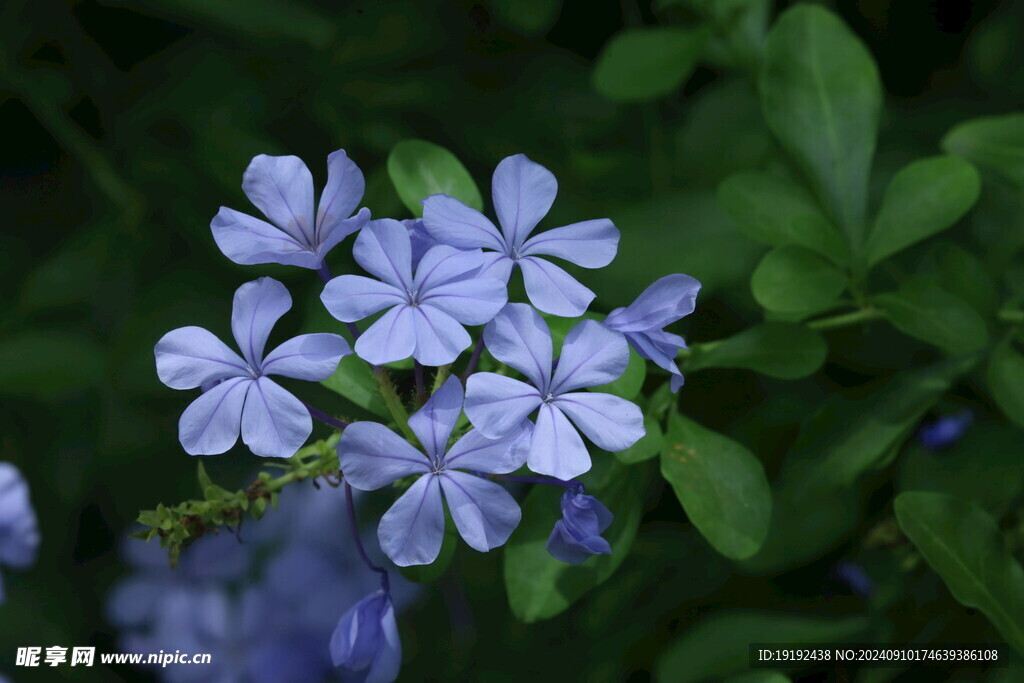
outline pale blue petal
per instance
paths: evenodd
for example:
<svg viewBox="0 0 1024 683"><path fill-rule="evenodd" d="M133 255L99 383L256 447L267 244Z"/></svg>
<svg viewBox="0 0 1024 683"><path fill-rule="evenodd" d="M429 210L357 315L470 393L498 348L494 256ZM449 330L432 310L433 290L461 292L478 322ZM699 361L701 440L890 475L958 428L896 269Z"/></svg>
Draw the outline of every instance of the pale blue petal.
<svg viewBox="0 0 1024 683"><path fill-rule="evenodd" d="M444 512L438 476L429 474L421 477L401 496L383 516L378 527L378 538L382 549L397 566L404 566L430 564L437 558L443 541L444 529Z"/></svg>
<svg viewBox="0 0 1024 683"><path fill-rule="evenodd" d="M413 266L414 269L418 268L418 265L422 258L428 250L439 244L430 234L426 229L422 218L416 219L405 219L400 222L408 229L411 243Z"/></svg>
<svg viewBox="0 0 1024 683"><path fill-rule="evenodd" d="M447 470L439 479L453 520L460 534L469 546L481 552L486 552L505 543L521 520L521 510L512 496L500 485L482 478L461 472Z"/></svg>
<svg viewBox="0 0 1024 683"><path fill-rule="evenodd" d="M598 386L609 383L619 378L626 370L629 359L629 349L624 337L593 320L583 320L572 328L566 336L551 384L551 391L556 395L586 387Z"/></svg>
<svg viewBox="0 0 1024 683"><path fill-rule="evenodd" d="M222 252L235 263L246 265L277 263L315 269L321 265L321 258L295 239L280 229L264 221L226 207L221 208L210 224L212 234L216 243Z"/></svg>
<svg viewBox="0 0 1024 683"><path fill-rule="evenodd" d="M452 374L444 383L408 421L408 425L416 435L428 455L437 459L445 454L449 440L462 411L464 393L461 381Z"/></svg>
<svg viewBox="0 0 1024 683"><path fill-rule="evenodd" d="M421 297L432 288L449 283L458 283L474 277L483 264L483 252L478 249L462 250L446 245L436 245L428 250L419 262L414 279L414 288Z"/></svg>
<svg viewBox="0 0 1024 683"><path fill-rule="evenodd" d="M350 425L343 431L337 446L341 468L346 481L358 490L376 490L409 475L426 473L430 471L428 459L406 441L385 426L374 422L357 422Z"/></svg>
<svg viewBox="0 0 1024 683"><path fill-rule="evenodd" d="M594 443L603 450L615 452L625 450L645 435L642 413L638 406L622 398L609 394L597 392L577 392L562 395L555 399L554 405L570 418L575 425Z"/></svg>
<svg viewBox="0 0 1024 683"><path fill-rule="evenodd" d="M355 352L361 358L374 365L381 365L411 357L416 347L416 334L414 323L413 309L403 304L392 308L360 335L355 344Z"/></svg>
<svg viewBox="0 0 1024 683"><path fill-rule="evenodd" d="M253 368L260 368L265 344L273 327L283 314L291 308L292 300L285 286L278 281L268 277L263 277L238 287L234 296L231 324L233 336L244 357Z"/></svg>
<svg viewBox="0 0 1024 683"><path fill-rule="evenodd" d="M587 472L591 467L591 460L586 447L579 434L562 412L552 404L545 404L540 409L533 432L527 466L534 472L555 477L567 481Z"/></svg>
<svg viewBox="0 0 1024 683"><path fill-rule="evenodd" d="M0 461L0 564L19 569L28 567L35 563L40 539L37 517L31 503L28 485L21 473L14 465Z"/></svg>
<svg viewBox="0 0 1024 683"><path fill-rule="evenodd" d="M686 344L682 337L660 330L653 330L646 332L626 332L625 337L641 357L648 359L671 374L671 390L676 393L683 384L683 377L675 361L679 349L686 348Z"/></svg>
<svg viewBox="0 0 1024 683"><path fill-rule="evenodd" d="M484 338L487 349L496 359L523 373L539 390L546 390L551 377L552 355L552 343L549 328L539 314L527 304L511 303L505 306L484 329Z"/></svg>
<svg viewBox="0 0 1024 683"><path fill-rule="evenodd" d="M525 419L521 424L519 430L499 439L489 439L476 429L472 429L460 438L448 452L444 459L449 469L471 470L493 474L502 474L514 472L524 465L528 455L533 424Z"/></svg>
<svg viewBox="0 0 1024 683"><path fill-rule="evenodd" d="M468 281L454 282L435 287L420 299L422 305L439 309L464 324L473 325L482 325L492 320L505 305L507 301L507 286L497 279L482 277Z"/></svg>
<svg viewBox="0 0 1024 683"><path fill-rule="evenodd" d="M390 284L362 276L354 275L343 275L332 279L325 285L320 299L333 317L344 322L357 322L383 309L405 303L407 297L405 292Z"/></svg>
<svg viewBox="0 0 1024 683"><path fill-rule="evenodd" d="M312 175L302 160L294 156L271 156L262 154L253 158L243 176L242 188L249 199L271 222L308 247L314 245L314 193Z"/></svg>
<svg viewBox="0 0 1024 683"><path fill-rule="evenodd" d="M190 326L173 330L164 335L155 346L154 351L158 378L168 387L176 389L192 389L207 383L232 377L249 376L249 368L245 361L214 335L204 328Z"/></svg>
<svg viewBox="0 0 1024 683"><path fill-rule="evenodd" d="M423 223L427 231L437 242L461 249L485 248L503 252L507 251L504 239L491 221L478 211L467 206L455 198L442 194L435 194L423 200Z"/></svg>
<svg viewBox="0 0 1024 683"><path fill-rule="evenodd" d="M363 206L355 216L338 221L336 226L320 238L320 241L316 248L316 252L321 258L346 237L360 230L367 225L371 218L371 211L367 208Z"/></svg>
<svg viewBox="0 0 1024 683"><path fill-rule="evenodd" d="M525 257L517 262L522 269L526 291L530 302L538 309L546 313L563 317L577 317L583 314L595 296L594 292L581 284L563 269L545 260L534 257Z"/></svg>
<svg viewBox="0 0 1024 683"><path fill-rule="evenodd" d="M305 443L312 431L312 420L307 408L295 397L267 377L262 377L250 384L242 414L241 429L243 441L256 456L267 457L290 458Z"/></svg>
<svg viewBox="0 0 1024 683"><path fill-rule="evenodd" d="M201 395L186 408L179 421L179 440L185 451L191 455L213 455L223 453L230 449L236 442L239 434L239 427L248 388L253 383L250 379L238 377L226 380Z"/></svg>
<svg viewBox="0 0 1024 683"><path fill-rule="evenodd" d="M341 670L343 680L361 683L390 683L397 678L401 663L401 648L393 606L390 596L381 589L364 598L350 608L341 618L331 638L330 647L333 664Z"/></svg>
<svg viewBox="0 0 1024 683"><path fill-rule="evenodd" d="M604 321L606 325L622 332L643 332L660 329L693 312L695 308L695 300L701 286L697 280L689 276L681 274L673 274L658 279L644 290L629 306L614 310Z"/></svg>
<svg viewBox="0 0 1024 683"><path fill-rule="evenodd" d="M502 438L522 428L520 423L542 403L541 395L536 388L518 380L492 373L478 372L468 377L464 409L471 423L487 438Z"/></svg>
<svg viewBox="0 0 1024 683"><path fill-rule="evenodd" d="M620 235L619 231L609 219L596 219L572 224L543 232L534 236L525 242L520 252L521 256L546 255L564 259L580 266L588 268L600 268L608 265L615 258Z"/></svg>
<svg viewBox="0 0 1024 683"><path fill-rule="evenodd" d="M497 166L492 178L492 197L497 217L510 246L519 247L544 216L548 213L557 193L557 181L550 171L521 154L504 158Z"/></svg>
<svg viewBox="0 0 1024 683"><path fill-rule="evenodd" d="M515 262L503 252L489 251L483 252L483 265L477 275L480 277L488 277L496 279L507 285L510 279Z"/></svg>
<svg viewBox="0 0 1024 683"><path fill-rule="evenodd" d="M460 353L472 344L472 338L461 324L439 308L425 305L409 308L413 313L415 340L414 358L425 366L436 367L452 363Z"/></svg>
<svg viewBox="0 0 1024 683"><path fill-rule="evenodd" d="M267 375L278 375L310 381L322 381L333 374L342 358L352 352L347 341L339 335L326 333L315 333L298 336L285 342L268 354L263 363L261 372Z"/></svg>
<svg viewBox="0 0 1024 683"><path fill-rule="evenodd" d="M411 244L408 231L401 223L392 219L371 220L360 232L355 241L353 255L358 264L365 270L381 280L402 290L407 291L412 289L411 254Z"/></svg>
<svg viewBox="0 0 1024 683"><path fill-rule="evenodd" d="M365 189L365 182L363 174L356 164L349 158L344 150L337 150L327 157L328 175L327 182L321 194L317 209L316 228L317 243L324 243L327 238L332 237L335 230L342 226L342 222L351 216L362 199ZM343 235L334 239L335 244L360 226L351 229L351 225L342 228Z"/></svg>

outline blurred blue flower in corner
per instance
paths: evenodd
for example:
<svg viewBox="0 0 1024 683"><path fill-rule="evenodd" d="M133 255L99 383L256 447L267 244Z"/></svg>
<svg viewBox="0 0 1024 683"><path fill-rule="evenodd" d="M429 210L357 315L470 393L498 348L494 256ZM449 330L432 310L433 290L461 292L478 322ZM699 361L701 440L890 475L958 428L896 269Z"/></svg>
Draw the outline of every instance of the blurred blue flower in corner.
<svg viewBox="0 0 1024 683"><path fill-rule="evenodd" d="M924 448L933 451L941 450L951 447L963 438L973 422L973 413L967 408L955 414L942 416L930 422L924 423L918 431L918 440Z"/></svg>
<svg viewBox="0 0 1024 683"><path fill-rule="evenodd" d="M27 483L17 467L7 462L0 462L0 566L22 569L31 566L35 561L40 540L36 515L30 501ZM0 575L0 604L6 599L2 575Z"/></svg>

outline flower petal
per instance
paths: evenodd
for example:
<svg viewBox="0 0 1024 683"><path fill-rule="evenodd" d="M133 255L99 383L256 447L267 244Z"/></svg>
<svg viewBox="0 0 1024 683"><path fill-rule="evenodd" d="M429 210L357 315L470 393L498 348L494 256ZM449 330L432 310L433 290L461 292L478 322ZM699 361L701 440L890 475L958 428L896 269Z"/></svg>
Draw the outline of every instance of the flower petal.
<svg viewBox="0 0 1024 683"><path fill-rule="evenodd" d="M581 284L563 269L545 260L535 257L525 257L517 262L522 269L526 291L530 302L538 309L546 313L563 317L577 317L583 314L595 296L594 292Z"/></svg>
<svg viewBox="0 0 1024 683"><path fill-rule="evenodd" d="M163 384L174 389L192 389L206 383L232 377L249 376L249 369L245 361L208 330L193 325L169 331L156 344L154 351L158 377Z"/></svg>
<svg viewBox="0 0 1024 683"><path fill-rule="evenodd" d="M489 439L476 429L472 429L460 438L450 449L444 459L448 467L494 474L501 474L514 472L526 462L533 425L527 419L520 423L520 429L507 436L497 439Z"/></svg>
<svg viewBox="0 0 1024 683"><path fill-rule="evenodd" d="M321 237L316 249L316 254L322 259L329 251L346 237L362 229L369 221L371 217L371 211L367 208L363 206L356 215L339 221L331 230Z"/></svg>
<svg viewBox="0 0 1024 683"><path fill-rule="evenodd" d="M461 249L487 248L495 250L503 253L507 251L504 239L491 221L478 211L467 206L457 199L444 194L435 194L423 200L423 224L427 231L437 242Z"/></svg>
<svg viewBox="0 0 1024 683"><path fill-rule="evenodd" d="M405 291L412 290L411 254L411 243L408 231L401 223L392 219L371 220L360 232L355 242L353 253L355 259L363 269L385 282Z"/></svg>
<svg viewBox="0 0 1024 683"><path fill-rule="evenodd" d="M552 404L544 404L539 411L531 442L528 465L532 471L565 480L570 480L588 471L591 467L591 460L586 447L577 431L562 412Z"/></svg>
<svg viewBox="0 0 1024 683"><path fill-rule="evenodd" d="M314 193L312 175L302 160L295 156L272 156L260 154L252 159L243 176L242 188L248 198L275 225L283 230L308 248L314 244Z"/></svg>
<svg viewBox="0 0 1024 683"><path fill-rule="evenodd" d="M415 336L415 345L414 358L425 366L437 367L453 362L461 352L470 346L472 342L470 335L460 323L440 309L427 305L409 308L413 313Z"/></svg>
<svg viewBox="0 0 1024 683"><path fill-rule="evenodd" d="M449 440L462 411L464 394L462 384L456 376L451 375L444 383L426 402L423 407L409 418L408 424L424 447L428 455L434 458L439 458L445 454Z"/></svg>
<svg viewBox="0 0 1024 683"><path fill-rule="evenodd" d="M235 291L233 304L231 325L234 338L250 366L255 369L260 367L265 344L273 327L283 314L291 308L292 300L285 286L278 281L268 277L264 277L244 284Z"/></svg>
<svg viewBox="0 0 1024 683"><path fill-rule="evenodd" d="M327 157L328 179L320 197L317 209L316 228L317 243L322 243L341 225L343 221L351 216L360 202L365 191L365 180L361 171L342 149L332 153ZM345 234L352 234L351 230Z"/></svg>
<svg viewBox="0 0 1024 683"><path fill-rule="evenodd" d="M358 490L376 490L404 477L430 471L428 458L385 426L374 422L357 422L350 425L342 433L337 448L341 468L346 481Z"/></svg>
<svg viewBox="0 0 1024 683"><path fill-rule="evenodd" d="M354 275L343 275L332 279L325 285L320 298L331 315L343 322L356 322L385 308L405 303L406 299L404 292L390 284L362 276Z"/></svg>
<svg viewBox="0 0 1024 683"><path fill-rule="evenodd" d="M492 197L496 214L505 234L507 243L514 248L520 246L544 216L548 213L557 193L557 182L552 172L521 154L504 158L497 166L492 178Z"/></svg>
<svg viewBox="0 0 1024 683"><path fill-rule="evenodd" d="M589 439L601 449L614 452L626 450L644 436L645 432L642 413L638 406L622 398L609 394L597 392L577 392L559 396L554 403Z"/></svg>
<svg viewBox="0 0 1024 683"><path fill-rule="evenodd" d="M443 541L444 529L444 512L438 476L428 474L419 478L392 506L382 517L378 527L378 537L382 550L398 566L431 564L437 557Z"/></svg>
<svg viewBox="0 0 1024 683"><path fill-rule="evenodd" d="M416 348L416 334L414 323L413 309L403 304L392 308L360 335L355 344L355 352L361 358L374 365L381 365L410 357Z"/></svg>
<svg viewBox="0 0 1024 683"><path fill-rule="evenodd" d="M435 307L464 324L473 325L481 325L490 322L505 305L507 301L507 286L497 279L486 277L477 277L470 280L449 283L433 288L426 295L421 297L421 304L425 307Z"/></svg>
<svg viewBox="0 0 1024 683"><path fill-rule="evenodd" d="M532 237L524 243L520 252L521 256L546 255L564 259L586 268L600 268L608 265L615 258L620 235L619 231L609 219L595 219L548 230Z"/></svg>
<svg viewBox="0 0 1024 683"><path fill-rule="evenodd" d="M503 252L485 251L483 254L483 264L481 268L477 273L478 277L490 277L499 280L507 285L509 281L515 262Z"/></svg>
<svg viewBox="0 0 1024 683"><path fill-rule="evenodd" d="M436 245L425 252L418 266L414 279L414 288L422 295L434 287L448 283L464 281L474 276L483 264L483 252L478 249L462 250L446 245Z"/></svg>
<svg viewBox="0 0 1024 683"><path fill-rule="evenodd" d="M496 359L523 373L540 390L545 391L551 378L552 354L552 342L549 328L539 314L527 304L509 303L485 327L484 338L487 349Z"/></svg>
<svg viewBox="0 0 1024 683"><path fill-rule="evenodd" d="M238 438L240 422L248 388L253 383L251 379L239 377L228 379L201 395L186 408L179 421L179 440L185 451L191 455L211 455L224 453L234 445Z"/></svg>
<svg viewBox="0 0 1024 683"><path fill-rule="evenodd" d="M604 321L607 326L623 332L643 332L662 328L693 312L695 308L695 300L701 286L700 282L690 276L681 274L673 274L658 279L644 290L629 306L615 310Z"/></svg>
<svg viewBox="0 0 1024 683"><path fill-rule="evenodd" d="M342 358L352 352L348 342L340 335L325 333L315 333L297 336L285 342L268 354L262 365L262 373L266 375L278 375L310 381L322 381L333 374Z"/></svg>
<svg viewBox="0 0 1024 683"><path fill-rule="evenodd" d="M427 251L439 243L434 239L426 229L422 218L417 219L405 219L400 222L408 229L411 242L413 266L416 270L420 261Z"/></svg>
<svg viewBox="0 0 1024 683"><path fill-rule="evenodd" d="M235 263L246 265L277 263L315 269L321 265L321 258L285 232L269 223L226 207L222 206L210 225L215 242L223 253Z"/></svg>
<svg viewBox="0 0 1024 683"><path fill-rule="evenodd" d="M551 391L556 395L582 388L607 384L619 378L626 370L629 360L629 349L624 337L593 320L583 320L572 328L566 336L551 385Z"/></svg>
<svg viewBox="0 0 1024 683"><path fill-rule="evenodd" d="M471 423L487 438L502 438L522 428L521 424L542 402L540 394L536 388L518 380L488 372L478 372L468 377L464 409Z"/></svg>
<svg viewBox="0 0 1024 683"><path fill-rule="evenodd" d="M265 376L250 384L242 416L241 430L243 441L256 456L289 458L301 447L312 432L312 420L307 408L293 395Z"/></svg>
<svg viewBox="0 0 1024 683"><path fill-rule="evenodd" d="M660 367L666 370L672 375L670 389L676 393L683 384L684 379L675 361L679 349L686 348L686 344L682 337L660 330L655 329L644 332L624 332L625 337L641 357L650 360Z"/></svg>
<svg viewBox="0 0 1024 683"><path fill-rule="evenodd" d="M454 522L460 534L467 544L482 553L504 544L521 520L521 510L515 500L503 487L486 479L461 472L449 471L438 477Z"/></svg>

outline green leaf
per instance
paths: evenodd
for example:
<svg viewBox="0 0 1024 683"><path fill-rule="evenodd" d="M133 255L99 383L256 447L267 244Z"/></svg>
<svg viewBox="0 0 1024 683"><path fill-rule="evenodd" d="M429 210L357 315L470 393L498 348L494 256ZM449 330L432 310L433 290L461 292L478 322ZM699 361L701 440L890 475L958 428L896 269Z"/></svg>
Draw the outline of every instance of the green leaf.
<svg viewBox="0 0 1024 683"><path fill-rule="evenodd" d="M942 148L949 153L964 157L980 167L995 171L1018 185L1024 185L1024 113L979 118L956 125L942 140Z"/></svg>
<svg viewBox="0 0 1024 683"><path fill-rule="evenodd" d="M1007 338L997 345L989 361L987 372L987 382L990 393L998 406L1008 418L1018 425L1024 427L1024 356L1015 349L1011 338Z"/></svg>
<svg viewBox="0 0 1024 683"><path fill-rule="evenodd" d="M505 2L495 3L489 7L495 18L523 35L530 37L539 35L550 29L558 19L562 6L562 0L506 0Z"/></svg>
<svg viewBox="0 0 1024 683"><path fill-rule="evenodd" d="M668 26L655 27L626 29L612 37L605 46L598 58L592 76L592 82L596 91L609 99L624 102L638 102L652 100L672 92L680 87L692 71L707 39L705 30Z"/></svg>
<svg viewBox="0 0 1024 683"><path fill-rule="evenodd" d="M767 310L781 312L817 312L835 301L846 288L847 277L843 272L814 252L802 247L790 245L776 248L766 254L751 276L751 288L756 301Z"/></svg>
<svg viewBox="0 0 1024 683"><path fill-rule="evenodd" d="M989 270L976 256L954 243L944 241L936 244L929 252L923 264L922 274L932 279L948 292L966 301L980 314L987 317L994 313L999 303L998 288Z"/></svg>
<svg viewBox="0 0 1024 683"><path fill-rule="evenodd" d="M876 141L877 128L882 99L881 83L872 57L860 41L836 15L818 6L801 4L784 12L773 26L767 38L759 84L765 118L769 127L803 172L834 223L847 233L855 246L863 239L864 219L868 196L868 179Z"/></svg>
<svg viewBox="0 0 1024 683"><path fill-rule="evenodd" d="M654 666L655 680L681 683L711 680L748 671L749 644L761 642L776 642L792 644L844 642L862 636L869 630L871 623L868 617L861 615L839 618L807 616L783 612L737 610L718 612L700 621L667 646L657 659Z"/></svg>
<svg viewBox="0 0 1024 683"><path fill-rule="evenodd" d="M745 235L756 241L773 246L793 244L808 248L840 265L847 265L849 261L848 248L842 237L823 214L811 196L791 181L761 172L744 171L728 177L718 188L718 201L728 216Z"/></svg>
<svg viewBox="0 0 1024 683"><path fill-rule="evenodd" d="M726 679L725 683L791 683L791 679L784 674L777 671L766 670L768 671L751 671L733 676Z"/></svg>
<svg viewBox="0 0 1024 683"><path fill-rule="evenodd" d="M647 367L647 361L638 355L632 347L629 347L629 361L626 369L620 378L608 384L589 388L591 391L609 393L628 400L635 398L640 392L646 379Z"/></svg>
<svg viewBox="0 0 1024 683"><path fill-rule="evenodd" d="M388 173L401 200L414 216L422 216L422 200L436 193L446 194L477 210L482 210L483 202L481 194L469 172L453 154L441 146L419 139L399 141L392 149L387 160Z"/></svg>
<svg viewBox="0 0 1024 683"><path fill-rule="evenodd" d="M896 328L908 336L934 345L951 355L967 353L984 348L988 343L988 332L985 322L975 310L963 300L947 292L930 279L918 276L909 279L895 292L876 296L873 302Z"/></svg>
<svg viewBox="0 0 1024 683"><path fill-rule="evenodd" d="M82 392L102 382L106 374L104 360L98 346L89 338L63 332L33 331L10 335L0 341L0 395L21 396L41 400L59 400Z"/></svg>
<svg viewBox="0 0 1024 683"><path fill-rule="evenodd" d="M904 492L895 497L894 506L899 525L961 604L981 610L1016 651L1024 655L1024 570L1006 547L996 521L976 505L943 493L925 492Z"/></svg>
<svg viewBox="0 0 1024 683"><path fill-rule="evenodd" d="M769 322L749 328L738 334L707 346L695 345L687 370L692 371L709 368L743 368L781 379L797 379L811 375L821 368L825 361L828 349L822 335L816 331L799 324L775 322Z"/></svg>
<svg viewBox="0 0 1024 683"><path fill-rule="evenodd" d="M690 519L717 551L732 559L747 559L759 550L767 534L772 505L771 492L761 462L742 445L677 414L670 417L661 460L661 473L672 487Z"/></svg>
<svg viewBox="0 0 1024 683"><path fill-rule="evenodd" d="M384 401L379 392L377 382L369 365L354 354L350 354L341 360L335 372L320 383L344 397L356 405L380 417L390 418L390 413Z"/></svg>
<svg viewBox="0 0 1024 683"><path fill-rule="evenodd" d="M594 556L578 567L554 559L546 550L546 544L554 524L560 517L559 500L564 490L554 486L535 485L522 503L523 520L510 539L504 551L504 580L512 613L521 621L530 623L550 618L562 612L588 592L611 576L627 556L636 534L642 514L642 497L646 482L646 472L643 466L627 468L611 458L595 462L595 470L601 470L589 476L602 476L605 486L588 486L588 493L595 496L615 514L614 522L603 535L612 547L613 554Z"/></svg>
<svg viewBox="0 0 1024 683"><path fill-rule="evenodd" d="M882 204L867 241L867 259L869 267L911 245L950 227L960 219L977 201L981 190L981 179L976 169L969 163L955 156L939 156L913 162L898 171L886 189Z"/></svg>
<svg viewBox="0 0 1024 683"><path fill-rule="evenodd" d="M624 451L615 452L611 454L624 464L631 465L648 460L657 456L663 448L664 436L658 420L654 416L644 415L645 436Z"/></svg>

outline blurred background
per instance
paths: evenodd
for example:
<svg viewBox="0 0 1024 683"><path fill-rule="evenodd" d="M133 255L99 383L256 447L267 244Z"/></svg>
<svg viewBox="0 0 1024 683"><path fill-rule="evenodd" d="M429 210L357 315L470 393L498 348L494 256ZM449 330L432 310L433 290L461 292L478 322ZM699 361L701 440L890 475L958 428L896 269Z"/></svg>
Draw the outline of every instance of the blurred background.
<svg viewBox="0 0 1024 683"><path fill-rule="evenodd" d="M748 278L765 248L741 236L715 204L715 187L729 172L761 166L777 152L761 118L752 81L744 66L702 57L683 88L655 101L629 105L605 99L591 84L595 61L609 38L630 25L696 22L702 2L574 0L345 2L265 0L6 1L0 10L0 206L4 222L0 259L0 459L16 463L28 479L43 534L39 560L31 571L5 572L8 599L0 608L0 672L26 678L12 663L17 645L95 645L102 653L122 649L107 595L141 564L125 557L123 538L140 509L196 496L195 463L176 443L177 418L191 396L165 388L156 378L151 348L163 332L195 324L226 336L232 293L243 282L267 273L286 282L297 303L275 332L279 339L322 319L315 276L304 269L233 265L214 246L208 224L221 205L251 212L240 187L243 170L256 153L302 156L322 187L327 153L343 147L367 176L366 204L376 217L409 215L388 180L384 162L394 143L416 137L446 146L464 162L488 197L490 173L501 158L521 151L554 171L561 187L548 226L608 215L623 232L618 260L580 279L598 293L598 311L626 304L657 276L682 271L704 282L696 313L681 328L691 342L726 337L762 315L749 291ZM792 570L768 576L738 576L695 535L679 531L686 518L668 488L651 491L634 554L604 590L551 621L522 626L507 611L497 558L467 552L400 617L407 679L514 681L528 675L560 680L649 680L657 653L706 613L733 608L815 608L821 613L849 615L864 611L867 588L842 567L855 542ZM865 42L878 63L887 95L875 175L884 179L911 158L938 153L938 140L961 119L1013 111L1024 99L1024 4L992 0L853 0L828 3ZM920 361L920 346L893 347L884 333L862 346L857 364L827 367L824 377L788 384L739 370L700 374L681 393L681 408L708 426L747 436L772 471L773 444L788 442L801 415L832 390ZM893 617L896 643L927 619L960 609L932 575L912 613ZM250 481L259 459L238 448L204 462L216 481L233 489ZM98 667L61 673L75 680L147 680L148 671ZM947 642L990 628L980 615L937 628ZM306 399L344 412L338 397L312 386ZM1012 450L1020 441L996 429L982 436ZM342 247L329 259L335 273L351 267ZM869 515L857 535L878 529ZM952 411L976 400L968 392Z"/></svg>

